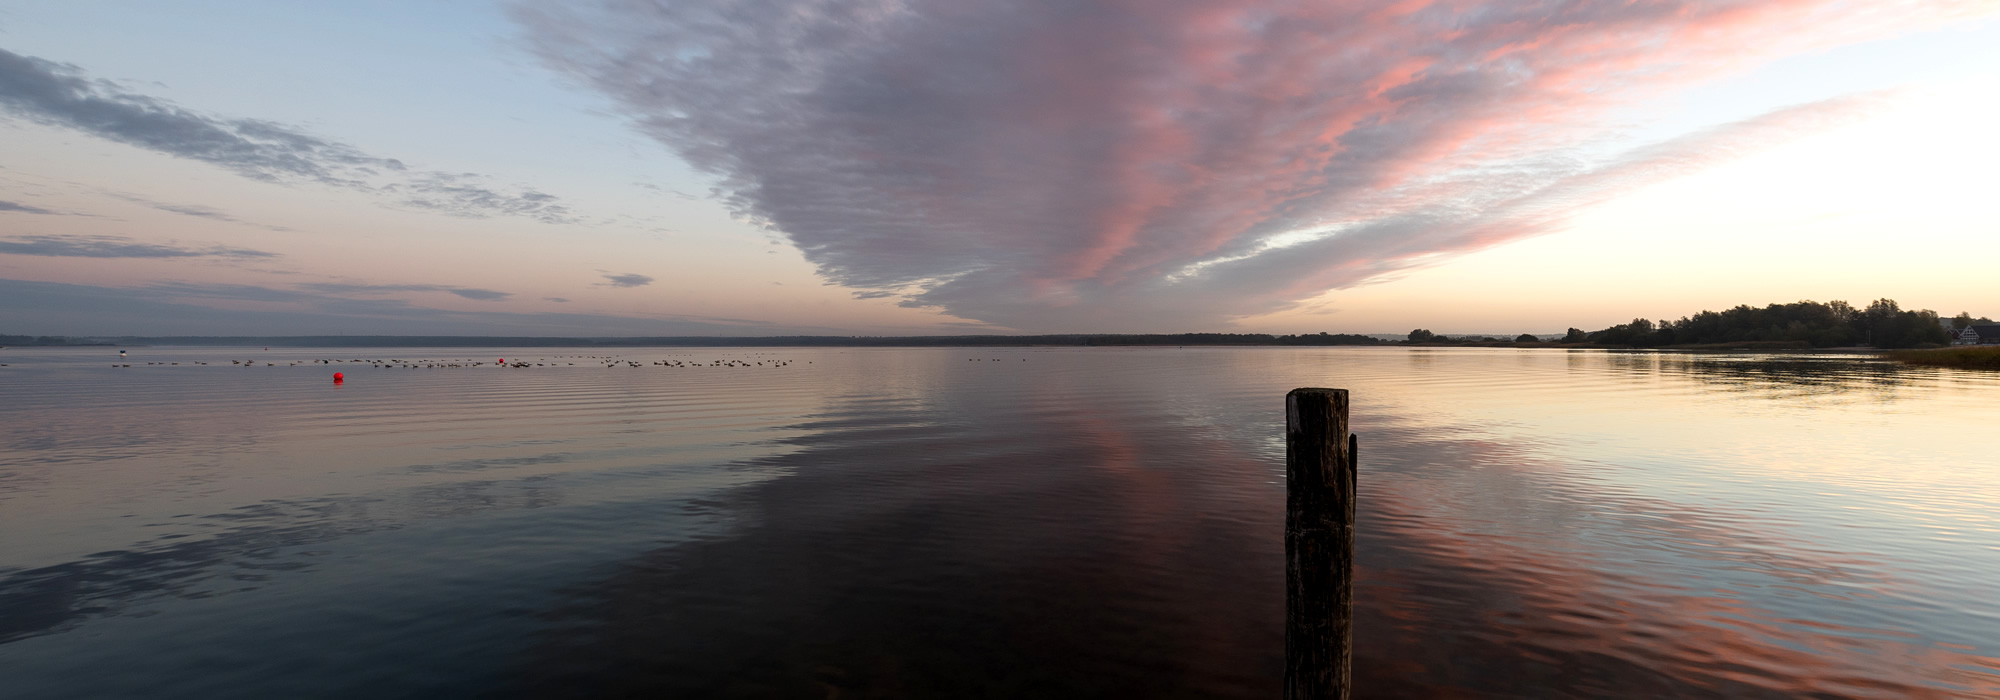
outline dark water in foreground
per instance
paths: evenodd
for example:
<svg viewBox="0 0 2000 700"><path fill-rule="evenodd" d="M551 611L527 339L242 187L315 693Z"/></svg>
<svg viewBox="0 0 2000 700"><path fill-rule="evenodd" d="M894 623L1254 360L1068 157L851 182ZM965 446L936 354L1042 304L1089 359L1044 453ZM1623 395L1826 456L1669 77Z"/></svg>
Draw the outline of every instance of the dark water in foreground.
<svg viewBox="0 0 2000 700"><path fill-rule="evenodd" d="M0 366L0 695L8 698L523 697L1278 697L1282 652L1282 393L1296 385L1352 388L1362 446L1356 661L1359 697L1996 697L2000 684L2000 375L1899 367L1848 356L1703 356L1546 350L1258 349L640 349L609 369L573 349L492 351L554 367L379 370L366 364L287 366L302 358L447 359L488 351L138 349L117 369L106 349L8 349ZM746 367L660 368L662 360L764 362Z"/></svg>

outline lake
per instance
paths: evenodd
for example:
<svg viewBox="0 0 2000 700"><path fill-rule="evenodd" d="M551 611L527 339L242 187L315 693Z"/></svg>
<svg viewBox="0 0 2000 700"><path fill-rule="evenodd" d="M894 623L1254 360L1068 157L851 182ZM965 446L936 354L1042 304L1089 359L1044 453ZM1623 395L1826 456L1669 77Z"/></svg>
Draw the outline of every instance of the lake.
<svg viewBox="0 0 2000 700"><path fill-rule="evenodd" d="M1993 697L2000 689L2000 374L1902 367L1854 354L1761 355L1494 349L1322 348L298 349L145 347L0 349L0 647L0 695L10 698L529 697L1279 697L1283 651L1283 394L1299 385L1350 388L1361 453L1355 603L1356 697Z"/></svg>

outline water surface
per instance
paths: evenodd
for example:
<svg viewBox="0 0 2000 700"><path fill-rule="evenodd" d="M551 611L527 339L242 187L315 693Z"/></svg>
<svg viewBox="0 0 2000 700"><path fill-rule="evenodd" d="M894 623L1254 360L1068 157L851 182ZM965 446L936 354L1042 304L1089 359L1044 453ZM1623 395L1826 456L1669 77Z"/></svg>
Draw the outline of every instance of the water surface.
<svg viewBox="0 0 2000 700"><path fill-rule="evenodd" d="M1989 435L2000 422L2000 376L1900 367L1853 355L1700 355L1547 350L1354 348L926 349L198 349L8 348L0 353L0 674L11 698L154 697L1277 697L1282 668L1282 394L1297 385L1351 388L1362 449L1356 604L1358 697L1991 697L2000 690L2000 466ZM500 356L537 366L494 368Z"/></svg>

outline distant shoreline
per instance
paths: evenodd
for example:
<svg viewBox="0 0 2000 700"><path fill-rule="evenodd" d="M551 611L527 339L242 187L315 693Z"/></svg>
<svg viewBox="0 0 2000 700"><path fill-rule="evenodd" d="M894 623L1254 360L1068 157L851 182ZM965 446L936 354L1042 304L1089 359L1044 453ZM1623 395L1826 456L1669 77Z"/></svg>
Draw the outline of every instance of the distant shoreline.
<svg viewBox="0 0 2000 700"><path fill-rule="evenodd" d="M1187 334L1087 334L907 336L773 336L601 337L423 336L101 336L53 338L54 342L20 344L33 347L100 346L289 347L428 347L453 348L554 347L595 348L643 347L1034 347L1151 346L1362 346L1389 345L1393 342L1372 336L1345 334L1308 334L1296 335L1195 333Z"/></svg>
<svg viewBox="0 0 2000 700"><path fill-rule="evenodd" d="M252 337L226 336L62 338L62 342L9 345L5 347L75 348L148 347L397 348L511 348L532 347L609 349L651 347L719 348L729 347L796 348L945 347L968 348L997 347L1367 347L1439 349L1444 348L1507 348L1565 350L1635 350L1692 352L1881 353L1885 350L1863 346L1816 348L1802 342L1768 341L1647 347L1599 343L1528 342L1508 341L1413 342L1358 335L1313 335L1277 336L1258 334L1092 335L856 337L826 336L739 337L627 337L371 336L308 336Z"/></svg>

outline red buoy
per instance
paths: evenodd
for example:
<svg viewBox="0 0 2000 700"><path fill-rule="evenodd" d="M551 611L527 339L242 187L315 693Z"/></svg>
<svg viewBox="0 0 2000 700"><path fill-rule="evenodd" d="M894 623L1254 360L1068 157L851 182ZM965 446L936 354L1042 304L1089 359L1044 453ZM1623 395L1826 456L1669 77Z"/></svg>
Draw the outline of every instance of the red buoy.
<svg viewBox="0 0 2000 700"><path fill-rule="evenodd" d="M503 359L505 358L500 358L498 362L498 364L504 364L507 362Z"/></svg>
<svg viewBox="0 0 2000 700"><path fill-rule="evenodd" d="M341 382L345 379L343 373L336 372L333 376L334 382Z"/></svg>

